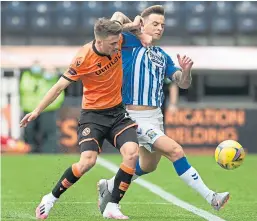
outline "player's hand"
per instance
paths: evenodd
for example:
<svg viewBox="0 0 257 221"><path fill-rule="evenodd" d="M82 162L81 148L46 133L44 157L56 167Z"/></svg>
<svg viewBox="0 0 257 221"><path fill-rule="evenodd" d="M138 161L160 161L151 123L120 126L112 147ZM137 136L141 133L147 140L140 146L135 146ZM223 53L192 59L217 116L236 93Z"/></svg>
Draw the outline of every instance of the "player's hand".
<svg viewBox="0 0 257 221"><path fill-rule="evenodd" d="M26 127L30 121L35 120L38 116L39 114L37 112L33 111L33 112L26 114L22 120L20 122L20 127Z"/></svg>
<svg viewBox="0 0 257 221"><path fill-rule="evenodd" d="M182 58L179 54L177 54L177 58L180 66L182 69L182 70L186 71L190 71L193 65L193 62L190 57L185 56L185 54Z"/></svg>
<svg viewBox="0 0 257 221"><path fill-rule="evenodd" d="M141 28L143 24L143 18L142 17L138 15L138 17L137 15L132 23L133 27L133 29L141 29Z"/></svg>
<svg viewBox="0 0 257 221"><path fill-rule="evenodd" d="M147 34L142 33L139 37L139 38L141 42L144 47L148 47L152 45L152 40L153 40L152 36L151 36Z"/></svg>

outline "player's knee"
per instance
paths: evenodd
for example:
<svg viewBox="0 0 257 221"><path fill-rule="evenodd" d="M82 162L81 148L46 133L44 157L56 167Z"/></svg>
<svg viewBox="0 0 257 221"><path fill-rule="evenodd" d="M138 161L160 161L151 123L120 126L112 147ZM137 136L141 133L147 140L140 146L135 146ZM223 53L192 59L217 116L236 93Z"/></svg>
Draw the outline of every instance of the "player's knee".
<svg viewBox="0 0 257 221"><path fill-rule="evenodd" d="M167 157L172 161L174 162L175 161L183 157L184 156L184 152L182 147L178 144L175 144L172 149L172 152L171 150L168 154L167 152Z"/></svg>
<svg viewBox="0 0 257 221"><path fill-rule="evenodd" d="M183 157L184 157L184 152L182 148L180 150L179 148L176 152L175 150L174 156L175 160L177 160Z"/></svg>
<svg viewBox="0 0 257 221"><path fill-rule="evenodd" d="M120 151L124 159L130 161L135 161L137 160L139 155L138 144L137 144L133 142L128 142L126 143L121 147Z"/></svg>
<svg viewBox="0 0 257 221"><path fill-rule="evenodd" d="M182 147L178 144L177 144L174 149L172 154L173 156L173 160L177 160L183 157L184 156L184 152Z"/></svg>
<svg viewBox="0 0 257 221"><path fill-rule="evenodd" d="M81 156L80 160L77 165L79 170L81 173L82 174L83 174L90 170L96 163L97 156L97 152L91 151L86 151L82 153Z"/></svg>
<svg viewBox="0 0 257 221"><path fill-rule="evenodd" d="M137 160L139 155L138 152L138 148L136 147L132 148L130 149L132 150L128 150L125 157L127 158L125 159L132 161L136 161Z"/></svg>

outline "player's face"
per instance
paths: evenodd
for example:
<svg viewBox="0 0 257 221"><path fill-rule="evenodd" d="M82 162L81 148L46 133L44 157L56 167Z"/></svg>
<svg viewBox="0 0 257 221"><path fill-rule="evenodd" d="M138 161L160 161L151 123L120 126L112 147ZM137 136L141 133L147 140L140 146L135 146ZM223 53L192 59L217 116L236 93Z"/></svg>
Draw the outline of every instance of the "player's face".
<svg viewBox="0 0 257 221"><path fill-rule="evenodd" d="M159 40L162 36L164 31L165 21L165 17L162 15L156 14L152 14L150 15L144 19L144 28L143 26L144 33L149 35L153 37L153 40Z"/></svg>
<svg viewBox="0 0 257 221"><path fill-rule="evenodd" d="M119 48L119 44L117 43L119 43L120 35L113 35L109 36L103 40L102 41L102 49L104 54L111 55L114 53L118 52Z"/></svg>

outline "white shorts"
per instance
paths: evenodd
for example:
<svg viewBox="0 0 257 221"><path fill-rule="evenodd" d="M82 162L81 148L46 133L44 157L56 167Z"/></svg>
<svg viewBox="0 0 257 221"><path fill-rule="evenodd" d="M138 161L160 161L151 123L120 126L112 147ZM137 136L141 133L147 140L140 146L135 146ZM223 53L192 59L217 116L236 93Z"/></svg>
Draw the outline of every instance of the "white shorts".
<svg viewBox="0 0 257 221"><path fill-rule="evenodd" d="M163 115L161 109L157 108L152 110L139 111L131 110L127 110L130 116L138 125L137 133L139 142L139 146L141 146L145 147L148 151L152 152L154 151L153 144L158 138L164 135L163 119Z"/></svg>

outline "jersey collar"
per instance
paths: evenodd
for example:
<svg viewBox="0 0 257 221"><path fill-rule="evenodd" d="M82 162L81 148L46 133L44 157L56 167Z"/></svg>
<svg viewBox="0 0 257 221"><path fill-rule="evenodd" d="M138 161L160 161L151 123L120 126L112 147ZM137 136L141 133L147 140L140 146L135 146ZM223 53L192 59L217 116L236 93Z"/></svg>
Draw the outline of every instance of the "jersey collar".
<svg viewBox="0 0 257 221"><path fill-rule="evenodd" d="M98 55L101 56L105 57L103 56L105 56L109 58L110 60L111 58L111 56L110 55L106 55L98 51L95 46L96 40L94 40L92 46L93 51Z"/></svg>

